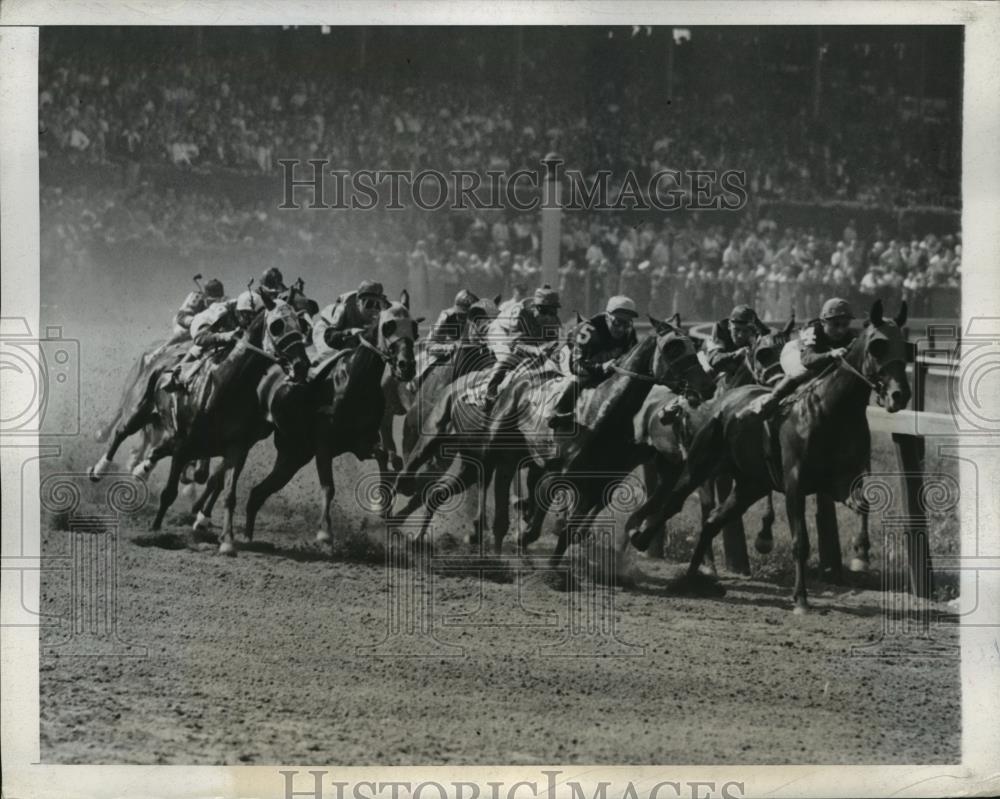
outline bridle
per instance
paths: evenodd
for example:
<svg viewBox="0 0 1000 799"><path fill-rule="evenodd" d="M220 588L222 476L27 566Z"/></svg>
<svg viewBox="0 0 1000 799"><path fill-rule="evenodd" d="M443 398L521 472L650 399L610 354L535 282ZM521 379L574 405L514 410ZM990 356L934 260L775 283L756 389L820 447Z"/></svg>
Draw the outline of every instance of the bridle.
<svg viewBox="0 0 1000 799"><path fill-rule="evenodd" d="M616 373L641 382L665 386L676 394L685 396L696 395L700 397L700 392L694 389L690 381L683 377L670 377L669 373L677 371L682 375L687 373L691 368L702 368L696 353L686 353L670 363L668 367L668 376L661 379L651 375L634 371L613 363L612 368Z"/></svg>

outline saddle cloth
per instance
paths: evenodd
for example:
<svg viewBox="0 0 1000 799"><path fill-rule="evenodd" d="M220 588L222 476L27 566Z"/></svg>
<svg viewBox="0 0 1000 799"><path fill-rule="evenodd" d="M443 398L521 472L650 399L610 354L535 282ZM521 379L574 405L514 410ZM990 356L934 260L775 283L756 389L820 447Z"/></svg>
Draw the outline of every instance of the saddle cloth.
<svg viewBox="0 0 1000 799"><path fill-rule="evenodd" d="M547 377L558 371L558 366L550 360L540 363L537 359L529 358L520 362L507 373L497 389L498 396L515 380L531 374L533 370L538 370L543 381L540 386L545 388L540 397L550 397L548 393L550 384L559 383L564 387L572 378L560 376L556 377ZM484 408L486 404L486 391L488 384L488 380L484 379L468 387L463 398L466 403L475 407Z"/></svg>

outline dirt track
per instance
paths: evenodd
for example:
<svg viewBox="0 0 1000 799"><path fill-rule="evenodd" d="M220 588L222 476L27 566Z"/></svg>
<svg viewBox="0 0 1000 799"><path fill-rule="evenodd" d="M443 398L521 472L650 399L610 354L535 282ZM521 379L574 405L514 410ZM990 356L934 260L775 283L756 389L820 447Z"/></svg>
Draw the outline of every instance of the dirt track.
<svg viewBox="0 0 1000 799"><path fill-rule="evenodd" d="M337 463L340 552L333 558L313 547L315 476L310 466L264 508L258 549L231 560L191 548L181 497L159 540L148 537L149 506L120 531L117 622L123 640L146 649L146 656L98 660L44 647L61 638L67 628L43 628L41 671L42 761L84 763L259 763L342 764L495 763L871 763L956 762L960 755L959 632L954 624L935 624L925 645L904 640L904 653L862 658L851 650L879 640L886 597L874 575L841 589L812 582L813 614L799 618L790 613L787 528L779 505L775 552L768 563L753 555L754 580L723 576L730 593L721 600L670 596L667 585L680 563L637 559L637 583L612 597L617 643L579 637L542 654L566 636L567 620L605 589L563 593L546 586L538 573L498 579L385 567L377 518L352 507L358 467L349 456ZM43 472L82 472L101 452L88 433L113 403L138 342L155 339L166 313L134 304L128 315L95 327L54 315L82 343L81 437L61 440L61 457L43 462ZM389 583L417 580L417 596L428 598L437 644L390 637L387 650L364 651L386 638ZM43 573L43 613L70 614L68 572ZM43 521L43 554L53 557L67 552L66 519L46 517ZM240 491L240 520L247 490L270 461L270 442L253 452ZM683 558L694 513L678 518L671 553ZM445 531L457 537L468 531L461 512L445 521ZM84 512L101 498L81 477ZM844 547L855 523L842 511ZM873 536L873 563L879 562L880 542Z"/></svg>
<svg viewBox="0 0 1000 799"><path fill-rule="evenodd" d="M919 656L852 657L851 648L878 640L883 594L816 586L810 617L790 614L787 587L728 577L729 594L722 600L667 596L666 579L679 567L642 559L636 587L613 594L617 642L577 637L543 657L538 650L564 639L572 601L576 619L595 593L590 583L575 593L556 592L530 573L519 588L517 583L400 569L325 556L293 533L271 527L261 532L267 546L230 560L200 551L122 544L119 562L118 629L126 643L147 647L147 657L101 660L42 653L42 759L47 762L360 764L618 762L651 763L868 763L955 762L960 751L957 627L936 625L931 645L914 647ZM415 578L419 596L430 597L436 641L391 638L375 653L363 651L387 638L388 574L398 585ZM65 577L49 576L45 582L43 611L67 613ZM58 552L66 533L46 532L47 552Z"/></svg>

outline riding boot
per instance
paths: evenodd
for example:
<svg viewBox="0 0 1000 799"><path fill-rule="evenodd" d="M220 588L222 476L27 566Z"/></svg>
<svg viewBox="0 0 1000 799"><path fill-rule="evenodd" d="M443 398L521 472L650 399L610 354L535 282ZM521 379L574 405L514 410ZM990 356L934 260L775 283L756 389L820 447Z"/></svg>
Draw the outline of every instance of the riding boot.
<svg viewBox="0 0 1000 799"><path fill-rule="evenodd" d="M164 391L172 393L186 391L186 387L180 379L180 368L179 364L168 372L168 378L162 387Z"/></svg>
<svg viewBox="0 0 1000 799"><path fill-rule="evenodd" d="M553 430L571 428L575 415L574 411L576 400L576 386L575 382L568 385L562 394L555 403L552 413L547 422L548 427Z"/></svg>

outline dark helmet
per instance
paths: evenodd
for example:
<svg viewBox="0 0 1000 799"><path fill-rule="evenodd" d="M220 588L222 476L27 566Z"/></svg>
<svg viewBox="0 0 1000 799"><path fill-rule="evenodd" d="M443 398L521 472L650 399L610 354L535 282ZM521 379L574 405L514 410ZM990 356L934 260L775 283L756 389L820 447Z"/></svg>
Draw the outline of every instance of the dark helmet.
<svg viewBox="0 0 1000 799"><path fill-rule="evenodd" d="M264 272L260 281L261 286L273 292L278 293L288 290L284 283L281 271L275 267L271 267Z"/></svg>
<svg viewBox="0 0 1000 799"><path fill-rule="evenodd" d="M546 284L535 290L533 301L536 306L550 307L559 309L561 307L559 293L548 284Z"/></svg>
<svg viewBox="0 0 1000 799"><path fill-rule="evenodd" d="M218 299L224 297L224 288L222 282L217 279L209 279L204 285L204 293L207 298Z"/></svg>
<svg viewBox="0 0 1000 799"><path fill-rule="evenodd" d="M367 297L375 297L381 300L384 298L384 292L382 284L376 281L367 280L363 280L360 284L357 290L357 295L359 299Z"/></svg>
<svg viewBox="0 0 1000 799"><path fill-rule="evenodd" d="M467 289L462 289L455 295L454 304L457 309L467 312L473 304L479 301L479 298L472 292Z"/></svg>
<svg viewBox="0 0 1000 799"><path fill-rule="evenodd" d="M753 323L756 319L756 313L749 305L741 304L733 308L729 318L731 322L746 324Z"/></svg>
<svg viewBox="0 0 1000 799"><path fill-rule="evenodd" d="M824 320L843 318L850 319L854 318L853 314L848 303L843 299L834 297L827 300L822 307L820 318Z"/></svg>

